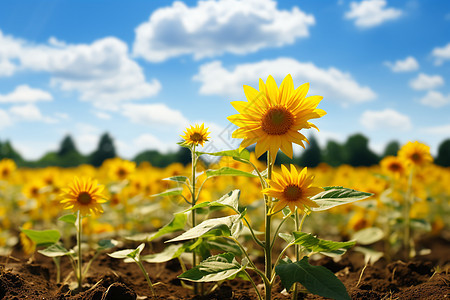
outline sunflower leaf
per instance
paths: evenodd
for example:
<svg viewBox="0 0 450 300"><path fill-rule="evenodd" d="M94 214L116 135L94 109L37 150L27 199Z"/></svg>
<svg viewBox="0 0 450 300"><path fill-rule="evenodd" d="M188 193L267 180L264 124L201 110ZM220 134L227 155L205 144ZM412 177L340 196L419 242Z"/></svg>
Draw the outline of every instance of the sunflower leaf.
<svg viewBox="0 0 450 300"><path fill-rule="evenodd" d="M185 212L186 212L200 208L209 207L228 207L232 209L237 213L239 213L238 208L239 204L240 190L236 189L228 193L223 196L218 200L209 202L210 201L200 203L184 211Z"/></svg>
<svg viewBox="0 0 450 300"><path fill-rule="evenodd" d="M61 216L61 217L57 219L64 222L65 222L72 225L76 225L75 224L77 218L75 214L66 214L68 215Z"/></svg>
<svg viewBox="0 0 450 300"><path fill-rule="evenodd" d="M300 232L293 232L294 239L293 243L297 244L302 246L312 253L331 253L340 255L345 253L349 249L355 245L355 241L342 242L338 242L327 240L323 240L316 237L311 234Z"/></svg>
<svg viewBox="0 0 450 300"><path fill-rule="evenodd" d="M150 197L159 197L172 196L181 195L184 188L178 187L177 188L169 189L161 193L151 195Z"/></svg>
<svg viewBox="0 0 450 300"><path fill-rule="evenodd" d="M55 230L45 230L41 231L21 228L20 230L38 246L49 246L58 242L60 238L60 234L59 231Z"/></svg>
<svg viewBox="0 0 450 300"><path fill-rule="evenodd" d="M215 170L208 170L207 169L206 174L208 178L219 176L234 176L253 177L257 177L257 175L253 174L252 173L236 169L229 167L222 167L222 168Z"/></svg>
<svg viewBox="0 0 450 300"><path fill-rule="evenodd" d="M42 250L38 250L39 253L48 257L59 257L71 254L75 252L68 250L59 244L57 243L54 244Z"/></svg>
<svg viewBox="0 0 450 300"><path fill-rule="evenodd" d="M141 260L150 263L159 263L166 262L172 259L179 257L185 250L185 245L183 244L174 244L176 245L171 245L165 248L162 252L154 254L150 254L143 256L141 256Z"/></svg>
<svg viewBox="0 0 450 300"><path fill-rule="evenodd" d="M324 187L324 191L310 198L312 200L316 202L320 207L311 207L310 209L313 211L322 211L330 209L337 206L346 204L365 199L373 195L373 194L365 192L357 191L352 189L336 186L331 187Z"/></svg>
<svg viewBox="0 0 450 300"><path fill-rule="evenodd" d="M197 152L196 151L197 155L202 155L204 154L214 156L220 156L231 157L236 160L248 164L250 159L250 153L248 150L244 149L240 150L241 149L237 149L235 150L230 150L215 152Z"/></svg>
<svg viewBox="0 0 450 300"><path fill-rule="evenodd" d="M183 230L187 220L187 218L186 214L182 213L176 213L175 215L174 213L174 218L167 224L161 228L155 233L145 234L139 234L132 236L126 238L129 240L145 242L149 242L153 240L166 234L171 233L178 231Z"/></svg>

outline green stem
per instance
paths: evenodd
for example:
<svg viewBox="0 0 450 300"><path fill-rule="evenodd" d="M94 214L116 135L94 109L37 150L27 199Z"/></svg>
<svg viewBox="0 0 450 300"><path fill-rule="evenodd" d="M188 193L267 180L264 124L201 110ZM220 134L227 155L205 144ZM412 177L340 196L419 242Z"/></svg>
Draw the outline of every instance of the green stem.
<svg viewBox="0 0 450 300"><path fill-rule="evenodd" d="M60 283L61 274L60 269L60 257L53 257L53 260L56 267L56 283Z"/></svg>
<svg viewBox="0 0 450 300"><path fill-rule="evenodd" d="M299 231L300 223L298 211L296 208L295 215L295 230L298 231ZM297 297L298 291L298 284L296 281L294 284L294 288L292 296L292 300L297 300L298 296ZM296 259L297 263L300 259L300 256L299 245L296 244L295 247L295 251Z"/></svg>
<svg viewBox="0 0 450 300"><path fill-rule="evenodd" d="M404 244L405 252L405 259L409 260L410 256L410 241L411 237L410 218L410 208L411 204L412 188L413 175L414 169L411 169L408 180L408 187L406 196L405 201L405 212L404 210L405 224Z"/></svg>
<svg viewBox="0 0 450 300"><path fill-rule="evenodd" d="M271 215L269 214L271 206L272 198L266 195L265 198L265 275L268 279L272 277L272 250L271 243L272 245L271 236ZM267 151L267 158L268 176L268 180L271 180L272 176L273 168L273 163L270 151ZM271 292L272 284L265 284L265 300L271 300Z"/></svg>
<svg viewBox="0 0 450 300"><path fill-rule="evenodd" d="M248 227L250 230L252 237L257 244L263 248L265 247L263 242L257 238L254 232L247 219L244 217L243 219L246 223Z"/></svg>
<svg viewBox="0 0 450 300"><path fill-rule="evenodd" d="M77 264L78 270L77 272L78 288L80 292L82 289L82 276L83 278L82 269L82 255L81 246L82 226L82 218L81 213L82 212L78 211L77 218L77 239L78 259L78 266Z"/></svg>
<svg viewBox="0 0 450 300"><path fill-rule="evenodd" d="M192 158L192 185L191 192L192 192L191 196L192 202L191 200L192 206L192 207L196 205L197 200L196 189L196 167L197 159L195 149L195 145L194 143L191 154ZM191 211L191 217L192 227L194 228L196 225L196 214L195 209ZM197 266L197 258L196 253L194 248L192 255L193 267L193 268ZM199 294L199 288L198 284L194 282L193 284L194 290L194 294L197 295Z"/></svg>
<svg viewBox="0 0 450 300"><path fill-rule="evenodd" d="M83 275L84 277L87 273L89 269L92 264L93 261L100 255L101 251L96 251L96 253L94 255L85 267L83 273Z"/></svg>
<svg viewBox="0 0 450 300"><path fill-rule="evenodd" d="M275 243L275 241L277 237L278 233L281 228L281 227L284 223L290 216L289 214L288 216L284 217L278 226L274 234L274 238L271 244L271 248L273 248Z"/></svg>
<svg viewBox="0 0 450 300"><path fill-rule="evenodd" d="M136 262L143 273L150 288L152 293L153 298L156 298L156 293L154 289L153 285L148 275L148 274L145 269L140 260L139 258L139 260L135 260L135 262Z"/></svg>
<svg viewBox="0 0 450 300"><path fill-rule="evenodd" d="M242 271L244 272L246 276L249 280L254 288L257 294L259 300L263 300L263 299L254 281L248 273L244 270Z"/></svg>
<svg viewBox="0 0 450 300"><path fill-rule="evenodd" d="M284 254L287 250L289 248L293 245L295 244L292 242L288 244L281 252L278 257L276 261L275 260L274 268L275 270L275 268L278 264ZM275 277L275 271L273 275L270 280L271 284L273 284Z"/></svg>

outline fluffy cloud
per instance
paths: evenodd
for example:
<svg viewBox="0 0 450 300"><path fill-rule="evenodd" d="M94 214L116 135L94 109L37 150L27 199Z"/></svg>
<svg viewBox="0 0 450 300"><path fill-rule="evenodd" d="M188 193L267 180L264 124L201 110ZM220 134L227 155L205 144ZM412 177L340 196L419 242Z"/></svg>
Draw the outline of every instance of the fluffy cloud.
<svg viewBox="0 0 450 300"><path fill-rule="evenodd" d="M47 72L51 74L51 85L66 91L76 91L80 93L80 99L93 102L98 106L104 108L112 107L121 101L134 100L154 96L160 91L161 85L158 80L154 79L147 81L142 69L134 60L130 59L126 43L114 37L109 37L97 40L90 44L80 44L70 45L52 38L49 43L36 45L10 36L4 36L0 31L0 66L6 65L8 71L0 71L0 75L9 76L20 70L29 70L39 72Z"/></svg>
<svg viewBox="0 0 450 300"><path fill-rule="evenodd" d="M0 110L0 130L1 130L11 125L12 123L8 113L5 111L1 109Z"/></svg>
<svg viewBox="0 0 450 300"><path fill-rule="evenodd" d="M170 108L162 103L157 103L153 104L127 104L123 105L121 110L124 116L128 117L133 123L141 124L145 125L170 126L174 126L177 128L182 128L186 126L189 122L183 115L179 110L175 110Z"/></svg>
<svg viewBox="0 0 450 300"><path fill-rule="evenodd" d="M386 8L387 2L384 0L366 0L359 2L350 2L350 11L346 12L345 17L346 19L355 20L355 26L362 28L368 28L377 26L387 21L396 19L400 17L403 13L401 10L393 8Z"/></svg>
<svg viewBox="0 0 450 300"><path fill-rule="evenodd" d="M427 134L435 135L440 136L444 136L442 137L448 138L448 137L450 133L450 124L444 124L446 125L428 127L421 129L420 132Z"/></svg>
<svg viewBox="0 0 450 300"><path fill-rule="evenodd" d="M450 103L450 93L446 96L439 92L435 91L428 91L428 92L424 97L420 99L420 103L426 106L437 108L444 106Z"/></svg>
<svg viewBox="0 0 450 300"><path fill-rule="evenodd" d="M41 112L38 107L33 104L27 104L23 105L18 105L12 106L9 110L10 113L13 118L18 121L27 121L31 122L40 121L51 124L53 123L57 123L58 121L57 119L49 117L43 116Z"/></svg>
<svg viewBox="0 0 450 300"><path fill-rule="evenodd" d="M365 127L372 130L382 130L386 129L400 131L406 131L411 129L412 125L411 121L409 117L391 109L384 109L386 110L376 111L368 110L363 113L360 119L361 124Z"/></svg>
<svg viewBox="0 0 450 300"><path fill-rule="evenodd" d="M407 72L414 71L419 69L419 65L417 61L414 57L410 56L409 56L403 60L398 60L393 63L389 62L385 62L385 65L389 67L393 72Z"/></svg>
<svg viewBox="0 0 450 300"><path fill-rule="evenodd" d="M189 7L181 1L176 1L169 7L160 8L153 12L148 21L141 24L135 30L136 36L133 48L134 54L153 62L160 62L172 57L188 54L192 54L196 59L219 55L224 53L243 54L254 52L266 47L277 47L294 43L296 39L307 37L309 33L309 27L315 24L314 16L303 12L298 7L294 7L290 10L278 10L276 0L220 0L218 1L198 1L197 6Z"/></svg>
<svg viewBox="0 0 450 300"><path fill-rule="evenodd" d="M242 86L245 84L257 87L258 78L263 78L264 82L268 75L272 75L280 85L282 79L289 73L292 75L296 86L305 82L312 82L311 91L308 95L318 94L331 99L340 101L344 105L351 103L358 103L372 100L377 96L369 87L359 85L352 77L349 73L345 73L335 68L322 69L310 62L304 63L291 58L279 58L272 60L266 60L255 63L250 63L238 65L232 70L225 69L220 61L215 61L200 66L199 72L194 76L194 80L201 82L200 93L206 95L221 95L229 97L243 97L243 91Z"/></svg>
<svg viewBox="0 0 450 300"><path fill-rule="evenodd" d="M15 90L9 93L4 95L0 94L0 103L31 103L39 101L50 101L54 99L51 94L45 91L38 89L34 89L26 85L20 85L15 88Z"/></svg>
<svg viewBox="0 0 450 300"><path fill-rule="evenodd" d="M447 45L440 48L438 47L434 48L432 52L432 55L435 59L435 63L436 65L440 65L444 62L448 60L450 60L450 43L447 44Z"/></svg>
<svg viewBox="0 0 450 300"><path fill-rule="evenodd" d="M441 76L437 75L429 75L422 73L420 73L417 77L410 81L410 87L416 90L422 90L433 89L437 87L441 86L444 84L444 80Z"/></svg>

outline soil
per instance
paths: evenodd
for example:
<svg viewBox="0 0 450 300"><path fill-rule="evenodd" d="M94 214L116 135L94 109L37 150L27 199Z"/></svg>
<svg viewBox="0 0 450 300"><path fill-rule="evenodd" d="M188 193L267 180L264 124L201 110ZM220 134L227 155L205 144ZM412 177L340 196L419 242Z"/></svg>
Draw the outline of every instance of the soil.
<svg viewBox="0 0 450 300"><path fill-rule="evenodd" d="M85 279L82 293L69 288L75 279L69 261L65 257L61 261L62 283L56 284L56 271L52 260L37 253L30 257L24 257L20 252L16 251L7 257L0 257L0 299L13 299L102 300L152 299L151 292L139 267L133 263L125 263L121 260L111 258L105 254L100 255L92 265ZM421 241L432 251L427 256L419 256L409 262L397 261L388 262L383 258L374 264L367 266L361 275L364 265L362 253L350 251L338 261L325 257L310 263L327 267L344 283L352 299L443 299L450 298L450 241L440 237L436 237ZM193 299L197 300L218 299L243 300L258 299L250 283L239 279L225 282L207 296L194 296L191 290L184 288L177 277L182 271L177 259L165 263L144 265L153 283L159 299ZM279 283L273 288L273 300L290 299L290 295L286 293ZM324 299L321 297L308 294L299 294L299 299ZM211 288L213 284L205 284L205 290ZM262 286L256 274L254 280ZM84 259L89 260L89 252Z"/></svg>

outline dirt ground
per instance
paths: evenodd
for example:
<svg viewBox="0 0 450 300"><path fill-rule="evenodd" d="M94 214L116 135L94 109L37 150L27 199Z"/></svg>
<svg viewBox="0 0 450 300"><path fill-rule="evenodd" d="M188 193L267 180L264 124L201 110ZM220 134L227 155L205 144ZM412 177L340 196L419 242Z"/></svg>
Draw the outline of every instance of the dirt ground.
<svg viewBox="0 0 450 300"><path fill-rule="evenodd" d="M19 251L15 251L8 257L0 257L0 299L73 299L100 300L152 299L150 290L138 266L133 263L125 263L120 260L111 258L105 254L100 255L91 267L86 277L82 292L70 291L69 284L75 280L67 257L61 260L62 284L55 284L56 272L52 260L37 253L30 257L24 257ZM450 241L439 236L420 241L432 250L427 256L419 256L408 262L397 260L389 263L383 258L373 265L366 268L358 285L358 283L364 263L362 254L352 251L344 255L340 261L336 262L330 258L325 257L311 263L317 265L322 265L330 269L345 285L352 299L443 299L450 298ZM154 284L159 299L230 299L237 300L258 299L250 283L239 279L225 282L208 295L202 296L194 296L191 290L184 288L177 276L182 272L177 259L161 264L144 264ZM273 289L273 299L290 299L290 295L284 292L279 282ZM298 299L323 299L322 297L306 294L300 294ZM211 288L213 284L205 284L205 290ZM85 262L89 259L90 253L86 253ZM255 275L254 280L260 284L259 278Z"/></svg>

